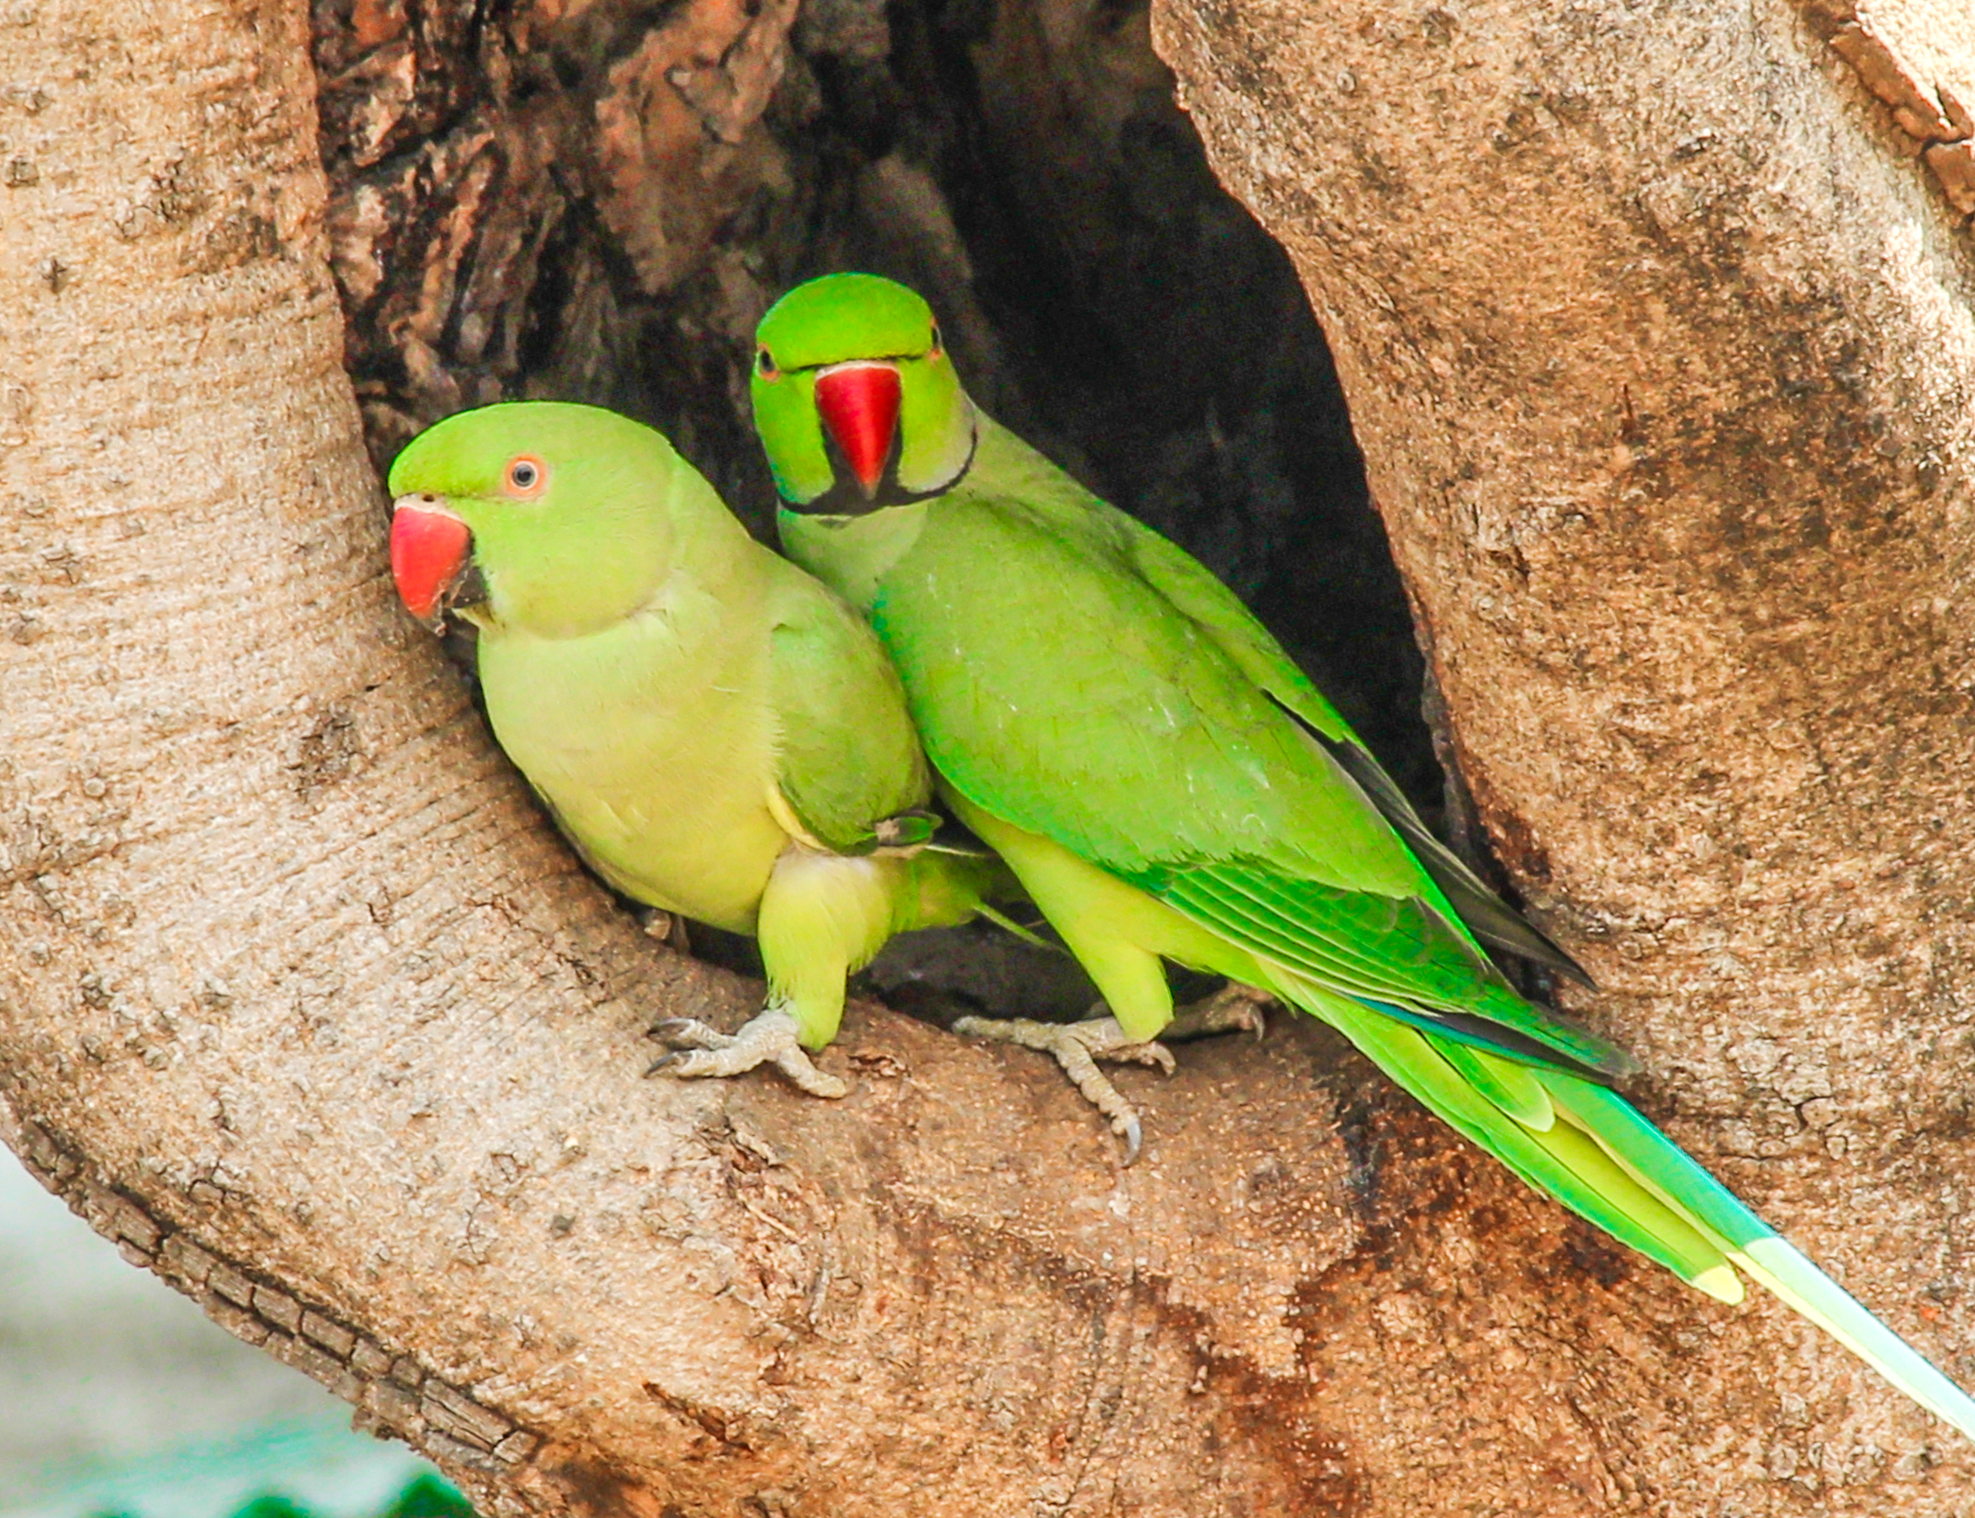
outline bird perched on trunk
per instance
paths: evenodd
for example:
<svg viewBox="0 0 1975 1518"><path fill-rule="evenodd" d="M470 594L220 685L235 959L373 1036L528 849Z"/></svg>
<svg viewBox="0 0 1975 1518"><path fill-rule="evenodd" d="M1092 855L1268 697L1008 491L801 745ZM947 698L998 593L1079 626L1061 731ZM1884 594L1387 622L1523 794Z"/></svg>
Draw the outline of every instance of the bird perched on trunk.
<svg viewBox="0 0 1975 1518"><path fill-rule="evenodd" d="M442 420L407 446L391 467L393 574L406 608L436 631L452 613L475 626L478 673L494 734L587 863L611 886L638 901L759 939L769 987L766 1009L733 1036L686 1019L660 1023L654 1034L683 1048L654 1065L681 1076L729 1076L771 1061L807 1092L840 1097L845 1087L806 1058L837 1033L848 974L868 962L894 933L967 921L999 869L989 856L934 847L929 774L894 671L868 627L834 593L751 538L704 479L655 431L597 407L530 401L486 407Z"/></svg>
<svg viewBox="0 0 1975 1518"><path fill-rule="evenodd" d="M1500 902L1433 837L1337 712L1229 590L1181 549L1105 503L976 408L963 389L926 302L893 281L849 273L813 281L787 294L760 323L752 386L755 420L783 501L780 532L789 554L867 613L901 673L912 713L954 813L999 852L1103 993L1112 1017L1057 1031L1026 1024L1012 1038L1074 1061L1157 1035L1174 1015L1166 959L1261 989L1332 1025L1413 1096L1528 1181L1717 1299L1739 1301L1746 1273L1854 1349L1917 1401L1975 1438L1975 1404L1667 1139L1609 1085L1636 1065L1611 1044L1519 994L1482 950L1483 941L1581 976L1559 949ZM1114 1091L1102 1102L1122 1132L1128 1119Z"/></svg>

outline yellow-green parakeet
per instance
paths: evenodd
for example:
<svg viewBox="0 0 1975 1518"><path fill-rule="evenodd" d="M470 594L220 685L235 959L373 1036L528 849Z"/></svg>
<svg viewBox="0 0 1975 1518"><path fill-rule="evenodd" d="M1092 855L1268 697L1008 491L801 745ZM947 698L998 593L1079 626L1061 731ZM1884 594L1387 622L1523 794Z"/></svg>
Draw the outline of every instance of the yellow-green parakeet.
<svg viewBox="0 0 1975 1518"><path fill-rule="evenodd" d="M691 1049L658 1061L677 1076L731 1075L770 1061L809 1092L841 1096L843 1084L806 1059L837 1033L847 978L898 932L968 920L998 869L987 856L932 848L931 781L894 672L868 627L834 593L751 538L702 477L657 432L601 408L528 401L491 406L447 418L410 442L391 467L393 575L408 610L430 624L452 612L475 626L478 673L494 734L591 868L629 898L759 939L769 987L766 1010L734 1036L686 1020L660 1024L658 1036Z"/></svg>

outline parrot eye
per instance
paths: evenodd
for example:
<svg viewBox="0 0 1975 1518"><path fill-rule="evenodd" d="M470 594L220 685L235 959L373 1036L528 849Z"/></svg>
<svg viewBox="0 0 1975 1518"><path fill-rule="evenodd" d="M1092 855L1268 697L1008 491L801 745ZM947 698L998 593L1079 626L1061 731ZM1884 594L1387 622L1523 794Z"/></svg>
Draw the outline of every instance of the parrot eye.
<svg viewBox="0 0 1975 1518"><path fill-rule="evenodd" d="M768 349L764 346L758 350L756 365L757 372L765 380L772 381L779 377L780 371L774 362Z"/></svg>
<svg viewBox="0 0 1975 1518"><path fill-rule="evenodd" d="M505 471L505 485L510 494L525 498L532 498L539 495L545 484L547 470L543 462L537 457L530 455L521 455L510 461Z"/></svg>
<svg viewBox="0 0 1975 1518"><path fill-rule="evenodd" d="M937 359L942 355L943 349L942 335L936 321L931 326L930 348L928 354L929 358Z"/></svg>

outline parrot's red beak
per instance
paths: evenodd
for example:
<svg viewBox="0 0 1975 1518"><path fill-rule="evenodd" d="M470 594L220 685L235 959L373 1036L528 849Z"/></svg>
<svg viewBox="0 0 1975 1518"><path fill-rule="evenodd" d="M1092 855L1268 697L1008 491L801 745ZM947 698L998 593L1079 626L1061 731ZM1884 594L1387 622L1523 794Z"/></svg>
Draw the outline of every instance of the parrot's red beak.
<svg viewBox="0 0 1975 1518"><path fill-rule="evenodd" d="M409 495L400 497L394 506L390 548L393 576L401 598L414 617L436 631L442 629L445 598L469 570L472 535L468 526L431 496Z"/></svg>
<svg viewBox="0 0 1975 1518"><path fill-rule="evenodd" d="M869 498L874 498L890 455L898 421L901 401L901 378L895 365L877 362L855 362L834 367L818 375L815 388L816 404L824 424Z"/></svg>

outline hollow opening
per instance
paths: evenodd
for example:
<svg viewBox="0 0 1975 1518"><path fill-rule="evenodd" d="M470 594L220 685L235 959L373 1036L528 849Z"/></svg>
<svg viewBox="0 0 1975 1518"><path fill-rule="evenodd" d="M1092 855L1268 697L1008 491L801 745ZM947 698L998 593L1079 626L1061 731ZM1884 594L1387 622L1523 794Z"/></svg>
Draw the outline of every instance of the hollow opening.
<svg viewBox="0 0 1975 1518"><path fill-rule="evenodd" d="M1423 665L1325 342L1284 253L1216 181L1150 41L1147 8L1130 0L762 0L501 4L479 8L360 0L319 0L314 18L334 263L347 317L347 356L380 468L418 428L462 407L521 396L594 401L662 429L760 536L772 542L773 494L748 421L746 379L756 319L793 282L833 269L862 268L908 281L933 301L969 389L985 407L1101 494L1187 547L1250 603L1429 815L1438 815L1442 783L1420 707ZM922 983L963 983L974 1002L1079 1005L1081 979L989 935L961 935L955 947L897 952L878 968L880 990L905 1005ZM746 949L697 933L702 953L744 963Z"/></svg>

